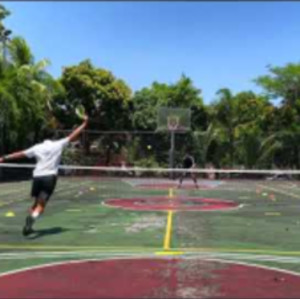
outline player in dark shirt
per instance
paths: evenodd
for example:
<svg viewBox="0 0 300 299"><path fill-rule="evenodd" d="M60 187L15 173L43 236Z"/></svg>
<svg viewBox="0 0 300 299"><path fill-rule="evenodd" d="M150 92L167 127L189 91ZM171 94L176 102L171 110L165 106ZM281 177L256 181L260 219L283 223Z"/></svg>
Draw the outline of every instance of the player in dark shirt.
<svg viewBox="0 0 300 299"><path fill-rule="evenodd" d="M197 188L199 188L198 183L197 185L196 173L188 171L188 169L194 168L195 166L195 162L193 156L187 153L184 157L183 160L183 165L182 165L184 169L187 169L187 171L181 173L181 176L180 176L178 188L180 188L182 185L183 179L188 176L192 176L191 177L193 180L196 187Z"/></svg>

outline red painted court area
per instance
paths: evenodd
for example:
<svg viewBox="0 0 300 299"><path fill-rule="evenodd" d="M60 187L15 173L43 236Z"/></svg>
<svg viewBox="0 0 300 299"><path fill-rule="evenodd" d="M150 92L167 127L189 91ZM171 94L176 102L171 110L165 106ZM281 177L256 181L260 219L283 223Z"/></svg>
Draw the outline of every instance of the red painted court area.
<svg viewBox="0 0 300 299"><path fill-rule="evenodd" d="M173 259L146 258L144 259L124 259L78 262L42 267L7 275L0 276L0 298L38 298L42 299L51 298L151 298L287 298L299 298L300 290L300 275L251 266L196 259L183 259L179 258Z"/></svg>
<svg viewBox="0 0 300 299"><path fill-rule="evenodd" d="M238 203L233 201L218 199L208 198L186 197L182 196L181 198L177 196L173 198L165 197L137 198L119 199L121 198L105 200L105 204L108 205L125 209L132 210L139 210L148 211L163 210L170 211L168 210L181 211L202 211L225 210L229 210L238 207Z"/></svg>

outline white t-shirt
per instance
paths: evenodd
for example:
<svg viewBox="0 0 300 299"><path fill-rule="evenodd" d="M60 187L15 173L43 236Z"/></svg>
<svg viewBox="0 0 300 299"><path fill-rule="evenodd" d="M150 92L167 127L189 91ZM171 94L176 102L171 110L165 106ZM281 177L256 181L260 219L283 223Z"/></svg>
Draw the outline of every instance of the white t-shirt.
<svg viewBox="0 0 300 299"><path fill-rule="evenodd" d="M56 141L46 140L42 143L36 145L24 151L25 155L29 158L35 157L37 161L37 164L35 168L33 173L33 177L37 177L49 175L57 175L58 171L58 167L61 159L61 155L63 150L69 143L69 138L64 138Z"/></svg>

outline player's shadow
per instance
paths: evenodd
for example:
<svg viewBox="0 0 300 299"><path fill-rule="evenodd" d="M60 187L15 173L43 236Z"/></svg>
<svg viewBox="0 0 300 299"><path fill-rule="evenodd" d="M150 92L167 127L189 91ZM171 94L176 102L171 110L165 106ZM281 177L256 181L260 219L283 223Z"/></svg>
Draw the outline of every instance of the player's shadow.
<svg viewBox="0 0 300 299"><path fill-rule="evenodd" d="M35 239L40 238L46 236L58 234L63 233L67 231L69 231L70 230L65 228L59 227L55 227L51 228L37 230L34 230L34 232L26 238L31 239Z"/></svg>

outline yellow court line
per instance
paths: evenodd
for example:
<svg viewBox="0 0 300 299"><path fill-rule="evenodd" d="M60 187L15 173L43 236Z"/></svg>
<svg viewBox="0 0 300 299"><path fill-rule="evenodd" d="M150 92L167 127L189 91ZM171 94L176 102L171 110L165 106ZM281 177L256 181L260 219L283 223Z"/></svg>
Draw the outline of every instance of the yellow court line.
<svg viewBox="0 0 300 299"><path fill-rule="evenodd" d="M158 252L155 252L155 254L160 256L173 255L182 255L185 253L182 251L162 251Z"/></svg>
<svg viewBox="0 0 300 299"><path fill-rule="evenodd" d="M168 196L169 198L173 198L174 196L174 192L173 188L170 188L169 191L169 195Z"/></svg>
<svg viewBox="0 0 300 299"><path fill-rule="evenodd" d="M279 216L282 214L279 212L265 212L265 215L268 216Z"/></svg>
<svg viewBox="0 0 300 299"><path fill-rule="evenodd" d="M173 211L168 211L168 215L167 222L166 231L164 241L164 247L163 245L164 250L170 250L171 239L172 227Z"/></svg>
<svg viewBox="0 0 300 299"><path fill-rule="evenodd" d="M259 187L271 190L281 194L290 196L295 198L300 199L300 196L299 196L295 194L284 191L282 191L279 189L278 189L271 187L263 185L258 184Z"/></svg>
<svg viewBox="0 0 300 299"><path fill-rule="evenodd" d="M170 210L168 212L167 220L166 231L164 239L163 249L166 250L170 250L171 246L172 225L173 219L173 215L174 211ZM174 197L174 190L173 188L169 188L168 193L168 198L173 199Z"/></svg>

